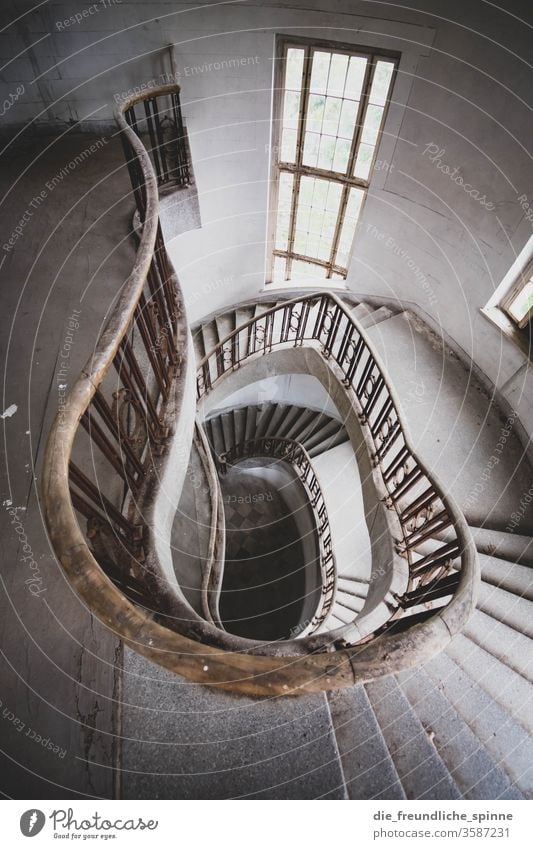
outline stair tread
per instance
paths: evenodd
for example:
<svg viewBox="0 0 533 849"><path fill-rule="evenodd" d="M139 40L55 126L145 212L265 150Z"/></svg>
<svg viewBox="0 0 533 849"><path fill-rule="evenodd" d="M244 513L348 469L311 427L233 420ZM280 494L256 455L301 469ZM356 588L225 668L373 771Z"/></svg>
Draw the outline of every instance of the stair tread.
<svg viewBox="0 0 533 849"><path fill-rule="evenodd" d="M478 608L474 613L466 625L463 633L511 668L533 683L533 644L529 638L504 623L500 622Z"/></svg>
<svg viewBox="0 0 533 849"><path fill-rule="evenodd" d="M460 791L440 756L395 678L390 676L364 684L366 691L402 784L403 789L408 799L457 799L461 797Z"/></svg>
<svg viewBox="0 0 533 849"><path fill-rule="evenodd" d="M533 640L533 622L531 602L505 590L482 581L479 590L477 606L497 620L501 621Z"/></svg>
<svg viewBox="0 0 533 849"><path fill-rule="evenodd" d="M446 649L447 654L493 699L507 712L512 714L529 732L533 733L533 690L528 680L514 671L463 634L457 634Z"/></svg>
<svg viewBox="0 0 533 849"><path fill-rule="evenodd" d="M511 562L505 559L481 553L479 555L482 579L487 583L496 586L530 601L533 601L533 571L530 567Z"/></svg>
<svg viewBox="0 0 533 849"><path fill-rule="evenodd" d="M510 780L499 767L471 729L460 716L440 688L423 668L399 673L398 678L402 689L427 732L434 736L433 743L464 798L471 798L475 799L520 798L521 794L517 793Z"/></svg>
<svg viewBox="0 0 533 849"><path fill-rule="evenodd" d="M379 307L360 319L360 323L363 328L368 328L377 325L386 320L394 316L394 313L386 307Z"/></svg>
<svg viewBox="0 0 533 849"><path fill-rule="evenodd" d="M349 799L406 799L398 775L366 693L362 686L332 692L327 695Z"/></svg>
<svg viewBox="0 0 533 849"><path fill-rule="evenodd" d="M531 795L533 791L533 742L527 732L449 657L446 653L442 653L426 664L424 668L445 694L450 702L495 760L513 781L522 793Z"/></svg>

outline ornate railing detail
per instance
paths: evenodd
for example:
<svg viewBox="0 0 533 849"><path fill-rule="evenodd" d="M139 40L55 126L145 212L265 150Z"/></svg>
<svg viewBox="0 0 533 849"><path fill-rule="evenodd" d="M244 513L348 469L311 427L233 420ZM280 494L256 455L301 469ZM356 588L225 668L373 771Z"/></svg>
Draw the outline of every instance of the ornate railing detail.
<svg viewBox="0 0 533 849"><path fill-rule="evenodd" d="M158 186L187 186L191 180L191 173L186 134L182 116L179 87L170 85L159 87L156 93L143 98L142 101L130 101L124 111L125 119L137 136L147 142L146 147L156 174ZM131 157L126 141L126 158L135 193L142 181L137 160Z"/></svg>
<svg viewBox="0 0 533 849"><path fill-rule="evenodd" d="M118 115L122 141L142 229L136 263L124 285L111 316L90 359L67 399L65 412L58 414L49 439L49 455L45 470L45 486L49 486L51 475L68 459L68 487L72 507L87 520L86 538L91 552L104 571L129 599L152 609L158 604L146 582L144 572L146 527L142 513L137 507L156 458L164 453L173 429L176 385L181 375L188 330L179 286L167 255L158 218L156 178L147 155L134 130L136 101L132 99L124 104ZM174 88L158 97L149 97L144 101L150 135L156 134L154 141L161 140L160 100L170 97L174 112L181 119L178 90ZM90 440L90 452L79 450L80 430L73 427L76 417ZM152 154L157 163L167 163L168 143L167 150L155 145ZM158 182L171 178L168 167ZM48 512L48 525L53 521Z"/></svg>
<svg viewBox="0 0 533 849"><path fill-rule="evenodd" d="M411 582L401 601L401 619L352 648L337 632L263 646L228 635L196 615L164 585L156 540L155 522L159 472L170 471L170 458L175 465L180 446L173 435L185 429L192 442L193 410L183 407L188 369L189 333L178 282L167 257L158 218L158 183L183 185L187 175L169 164L171 147L183 139L178 117L168 135L158 99L178 95L179 86L163 86L122 102L117 115L140 219L139 244L133 268L120 290L108 321L85 368L74 383L49 433L41 477L43 512L53 550L73 586L91 611L130 647L154 661L194 681L255 696L289 695L347 686L423 662L443 647L472 613L478 576L476 552L464 519L451 498L443 494L411 447L398 405L384 371L361 329L340 301L329 294L296 299L251 320L229 336L202 362L198 377L198 397L210 391L214 383L249 358L270 352L274 346L315 346L337 367L359 415L381 478L381 493L401 525L400 552L409 564ZM152 161L140 137L144 131L135 107L143 102L153 124ZM439 533L449 527L454 533L453 540L439 541ZM213 555L220 563L221 551L213 544ZM187 157L183 145L174 155ZM426 608L437 600L439 610Z"/></svg>
<svg viewBox="0 0 533 849"><path fill-rule="evenodd" d="M316 346L324 356L338 367L343 385L353 396L354 405L371 451L372 462L380 471L383 500L388 508L394 510L401 530L398 553L408 561L409 581L406 593L397 599L397 607L391 611L390 620L402 619L402 628L416 624L434 613L439 605L446 606L461 581L461 559L467 556L464 539L468 534L463 517L449 498L445 497L410 445L407 428L402 418L400 405L378 355L373 349L363 330L344 303L334 293L319 293L287 301L254 317L227 336L200 363L197 376L197 392L199 400L210 391L216 382L252 357L267 354L278 347ZM454 542L440 543L439 534L452 526L457 534Z"/></svg>
<svg viewBox="0 0 533 849"><path fill-rule="evenodd" d="M228 466L246 457L268 457L289 463L294 469L305 490L315 518L319 544L321 583L321 592L319 602L315 613L307 627L300 634L300 638L312 634L324 623L332 608L335 596L336 584L336 570L329 519L321 487L314 471L311 459L302 445L296 441L284 438L268 437L257 437L237 444L219 457L218 462L221 473L225 472Z"/></svg>

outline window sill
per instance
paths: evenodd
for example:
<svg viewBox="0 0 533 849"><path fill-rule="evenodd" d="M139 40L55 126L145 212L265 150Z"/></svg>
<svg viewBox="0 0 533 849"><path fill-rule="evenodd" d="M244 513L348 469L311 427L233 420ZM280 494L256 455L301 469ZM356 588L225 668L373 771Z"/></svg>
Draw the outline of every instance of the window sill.
<svg viewBox="0 0 533 849"><path fill-rule="evenodd" d="M314 289L321 290L330 289L343 291L347 290L346 281L326 279L318 279L296 278L298 279L280 282L273 282L265 281L264 290L272 291L277 289L282 290L292 289L296 290L305 289Z"/></svg>
<svg viewBox="0 0 533 849"><path fill-rule="evenodd" d="M499 306L486 306L480 310L486 319L499 328L505 337L511 340L522 352L525 356L526 360L533 364L533 352L530 332L526 329L520 330Z"/></svg>

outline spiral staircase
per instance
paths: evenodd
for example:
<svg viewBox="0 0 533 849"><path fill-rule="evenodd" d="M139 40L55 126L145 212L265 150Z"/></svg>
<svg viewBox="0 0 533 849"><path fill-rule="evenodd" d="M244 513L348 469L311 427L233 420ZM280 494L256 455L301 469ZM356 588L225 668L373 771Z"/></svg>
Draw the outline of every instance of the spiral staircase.
<svg viewBox="0 0 533 849"><path fill-rule="evenodd" d="M117 114L137 210L138 251L134 265L91 358L77 380L49 435L42 480L44 512L51 543L69 581L97 617L123 639L132 670L148 669L162 705L178 693L186 719L178 731L170 720L162 735L177 743L171 754L147 752L163 766L156 776L152 762L130 764L124 743L122 795L285 798L521 798L533 795L532 601L530 521L526 515L519 534L507 531L513 501L496 489L512 465L512 486L519 492L531 474L526 460L502 462L481 500L466 497L476 481L470 450L441 449L450 425L443 411L441 425L427 431L424 420L438 403L454 405L442 387L451 387L468 402L486 405L486 421L497 433L502 419L459 360L440 345L418 316L398 305L338 296L334 291L285 291L275 299L264 295L188 326L185 300L167 254L158 209L159 194L187 187L190 174L177 86L163 86L122 102ZM252 540L259 520L273 539L270 550L244 556L244 564L261 559L263 572L230 569L237 558L227 556L238 530ZM264 640L249 614L252 584L280 583L269 596L272 618L284 609L277 631ZM270 499L234 494L262 479L280 495L280 515L273 516ZM292 726L296 731L273 756L258 741ZM286 528L286 515L296 515L298 533L286 550L272 527ZM222 740L234 740L228 768L215 768ZM277 380L292 381L290 397L264 397ZM324 742L320 763L306 757L306 738ZM323 405L311 405L302 386L310 375ZM133 718L124 714L124 739L135 732ZM219 718L219 726L204 730L204 714ZM270 578L264 570L282 564L287 572ZM421 377L424 399L413 388L412 375ZM240 771L242 759L253 765L254 778ZM444 371L433 368L434 357L446 363ZM191 748L195 733L206 735Z"/></svg>

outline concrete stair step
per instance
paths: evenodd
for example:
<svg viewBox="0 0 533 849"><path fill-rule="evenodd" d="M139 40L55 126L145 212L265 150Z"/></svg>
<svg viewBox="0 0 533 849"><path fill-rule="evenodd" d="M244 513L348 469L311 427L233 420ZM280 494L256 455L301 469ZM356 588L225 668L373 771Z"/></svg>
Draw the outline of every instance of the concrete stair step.
<svg viewBox="0 0 533 849"><path fill-rule="evenodd" d="M193 334L193 344L197 363L203 359L205 355L204 340L202 330L200 326Z"/></svg>
<svg viewBox="0 0 533 849"><path fill-rule="evenodd" d="M348 441L349 441L348 435L343 427L340 427L333 433L308 450L309 455L312 457L316 457L331 449Z"/></svg>
<svg viewBox="0 0 533 849"><path fill-rule="evenodd" d="M240 327L253 317L254 313L254 308L251 306L237 307L233 312L233 316L234 330ZM250 328L244 329L238 334L238 341L240 357L243 358L246 354L247 345L250 334Z"/></svg>
<svg viewBox="0 0 533 849"><path fill-rule="evenodd" d="M347 608L343 605L335 600L332 611L330 615L339 621L343 625L351 624L354 620L354 612L352 608Z"/></svg>
<svg viewBox="0 0 533 849"><path fill-rule="evenodd" d="M195 685L149 662L129 649L125 649L128 674L125 678L125 701L132 706L125 714L123 761L124 775L123 798L198 799L346 799L346 792L327 700L323 693L295 698L250 698Z"/></svg>
<svg viewBox="0 0 533 849"><path fill-rule="evenodd" d="M314 416L298 435L298 441L308 449L321 440L322 436L334 432L339 425L336 421L326 414L316 411Z"/></svg>
<svg viewBox="0 0 533 849"><path fill-rule="evenodd" d="M506 419L463 362L446 347L440 337L408 311L389 317L386 324L367 327L366 334L382 359L389 379L398 394L417 456L430 467L445 489L451 491L460 506L467 510L469 522L480 527L489 518L499 528L505 528L523 493L531 487L531 467L524 459L523 447L516 433L511 430L506 438L505 449L499 457L500 462L491 468L488 480L479 488L481 475L500 440ZM531 501L517 530L526 535L533 529L533 502Z"/></svg>
<svg viewBox="0 0 533 849"><path fill-rule="evenodd" d="M270 405L273 407L273 412L268 425L268 435L278 435L280 426L287 414L289 407L285 404L276 404L278 403Z"/></svg>
<svg viewBox="0 0 533 849"><path fill-rule="evenodd" d="M256 416L256 424L254 437L257 438L273 434L270 426L273 418L276 412L276 408L275 405L269 403L265 403Z"/></svg>
<svg viewBox="0 0 533 849"><path fill-rule="evenodd" d="M288 433L293 427L295 423L301 415L302 408L297 406L287 405L284 411L284 415L282 419L279 423L279 428L277 435L284 438L288 438Z"/></svg>
<svg viewBox="0 0 533 849"><path fill-rule="evenodd" d="M235 444L234 421L234 417L232 411L227 413L224 413L219 417L221 424L224 442L224 450L227 452L233 448Z"/></svg>
<svg viewBox="0 0 533 849"><path fill-rule="evenodd" d="M353 316L361 323L364 319L369 317L372 313L372 309L369 305L364 302L361 302L350 310Z"/></svg>
<svg viewBox="0 0 533 849"><path fill-rule="evenodd" d="M349 576L338 576L337 581L337 590L343 593L354 596L362 600L366 599L369 587L369 582L352 578Z"/></svg>
<svg viewBox="0 0 533 849"><path fill-rule="evenodd" d="M527 679L518 674L463 634L458 634L453 639L448 647L446 652L464 672L507 712L513 715L518 722L531 733L533 733L533 689Z"/></svg>
<svg viewBox="0 0 533 849"><path fill-rule="evenodd" d="M257 420L262 408L255 406L249 406L245 408L246 410L246 421L245 440L250 440L255 437L257 429Z"/></svg>
<svg viewBox="0 0 533 849"><path fill-rule="evenodd" d="M406 799L399 777L364 688L359 686L328 693L328 701L349 799Z"/></svg>
<svg viewBox="0 0 533 849"><path fill-rule="evenodd" d="M533 640L533 609L530 602L500 588L481 581L477 605L479 609L496 619L528 637Z"/></svg>
<svg viewBox="0 0 533 849"><path fill-rule="evenodd" d="M533 603L533 569L492 556L479 554L482 580L487 583L505 590Z"/></svg>
<svg viewBox="0 0 533 849"><path fill-rule="evenodd" d="M390 676L365 684L365 689L394 764L407 799L461 799L461 792L429 736L395 678Z"/></svg>
<svg viewBox="0 0 533 849"><path fill-rule="evenodd" d="M209 443L212 447L215 454L219 457L225 450L224 436L221 421L219 417L216 417L207 421Z"/></svg>
<svg viewBox="0 0 533 849"><path fill-rule="evenodd" d="M497 765L489 753L450 703L440 688L427 673L424 669L408 670L398 675L401 688L439 754L449 773L459 789L462 797L469 799L509 799L522 798L507 776Z"/></svg>
<svg viewBox="0 0 533 849"><path fill-rule="evenodd" d="M216 322L213 320L202 325L203 345L206 354L209 354L218 344L219 340Z"/></svg>
<svg viewBox="0 0 533 849"><path fill-rule="evenodd" d="M520 535L499 530L490 529L486 527L478 527L473 524L468 523L478 552L525 566L533 567L533 537ZM439 535L442 540L450 538L450 531L448 530Z"/></svg>
<svg viewBox="0 0 533 849"><path fill-rule="evenodd" d="M294 420L291 426L285 431L284 436L285 438L292 439L299 441L299 435L304 432L311 423L315 421L316 417L316 411L298 407L299 415Z"/></svg>
<svg viewBox="0 0 533 849"><path fill-rule="evenodd" d="M480 610L476 610L466 625L463 632L466 636L513 670L528 680L533 684L533 642L527 637L517 631Z"/></svg>
<svg viewBox="0 0 533 849"><path fill-rule="evenodd" d="M365 600L353 595L348 594L341 591L337 590L333 610L336 611L337 606L341 606L345 615L351 612L358 614L364 606Z"/></svg>
<svg viewBox="0 0 533 849"><path fill-rule="evenodd" d="M245 441L247 413L246 408L237 408L233 411L234 427L235 443L239 444Z"/></svg>
<svg viewBox="0 0 533 849"><path fill-rule="evenodd" d="M215 323L217 331L218 340L221 341L231 334L235 328L234 325L235 320L233 312L217 315L215 318Z"/></svg>
<svg viewBox="0 0 533 849"><path fill-rule="evenodd" d="M433 680L442 690L457 712L468 725L491 755L493 759L506 773L522 794L530 798L533 794L533 743L530 736L516 720L502 708L444 652L425 665L425 669Z"/></svg>
<svg viewBox="0 0 533 849"><path fill-rule="evenodd" d="M394 316L394 313L386 307L379 307L379 308L372 310L368 315L364 316L360 319L360 323L363 328L368 328L376 325Z"/></svg>
<svg viewBox="0 0 533 849"><path fill-rule="evenodd" d="M338 430L344 430L341 422L324 413L317 413L315 419L307 430L301 434L299 440L306 444L306 449L309 450L336 434Z"/></svg>
<svg viewBox="0 0 533 849"><path fill-rule="evenodd" d="M328 616L322 626L318 628L316 633L322 633L342 627L347 623L343 620L339 619L332 611Z"/></svg>

